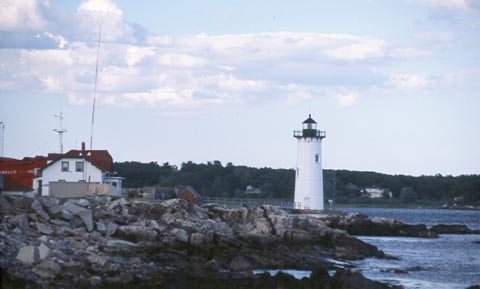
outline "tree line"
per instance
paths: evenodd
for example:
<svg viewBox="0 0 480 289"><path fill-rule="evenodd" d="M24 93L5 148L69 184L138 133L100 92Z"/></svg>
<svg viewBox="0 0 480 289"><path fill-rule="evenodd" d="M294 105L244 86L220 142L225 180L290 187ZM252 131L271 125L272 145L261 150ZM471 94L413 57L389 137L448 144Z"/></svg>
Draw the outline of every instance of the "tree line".
<svg viewBox="0 0 480 289"><path fill-rule="evenodd" d="M296 172L292 169L257 168L234 165L230 163L224 165L219 161L198 164L190 161L182 163L180 169L167 163L159 164L155 162L144 163L132 161L133 162L115 162L113 168L118 175L124 177L124 187L137 188L148 186L173 187L180 184L191 185L201 194L205 196L218 197L278 198L293 199ZM439 174L432 176L423 176L391 175L374 172L339 170L324 170L325 193L327 198L335 192L336 200L343 202L354 202L365 197L365 188L378 188L384 191L382 198L399 200L403 202L421 201L446 201L460 198L466 202L480 202L480 175L443 176Z"/></svg>

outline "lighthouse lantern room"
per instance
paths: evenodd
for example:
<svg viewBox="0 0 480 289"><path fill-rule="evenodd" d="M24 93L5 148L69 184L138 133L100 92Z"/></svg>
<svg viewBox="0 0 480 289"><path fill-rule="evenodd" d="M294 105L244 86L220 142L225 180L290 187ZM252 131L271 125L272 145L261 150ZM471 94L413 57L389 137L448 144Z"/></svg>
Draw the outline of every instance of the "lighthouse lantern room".
<svg viewBox="0 0 480 289"><path fill-rule="evenodd" d="M294 200L296 207L301 209L324 210L323 181L323 173L321 153L321 144L322 140L326 135L325 131L317 130L317 123L310 116L303 123L303 129L299 131L294 131L294 137L298 140L297 153L297 159L295 185L295 195Z"/></svg>

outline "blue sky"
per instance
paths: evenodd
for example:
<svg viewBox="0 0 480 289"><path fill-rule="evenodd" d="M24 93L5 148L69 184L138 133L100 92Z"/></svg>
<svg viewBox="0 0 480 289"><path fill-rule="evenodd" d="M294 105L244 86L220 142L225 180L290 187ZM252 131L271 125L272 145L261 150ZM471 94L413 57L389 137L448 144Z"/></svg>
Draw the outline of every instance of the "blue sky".
<svg viewBox="0 0 480 289"><path fill-rule="evenodd" d="M0 5L0 120L5 123L5 156L19 158L59 151L57 135L52 131L59 124L54 116L62 111L67 132L64 137L64 149L79 148L82 141L89 141L98 30L102 22L102 43L100 53L94 149L108 149L116 161L154 161L178 164L184 161L204 162L215 160L259 167L290 168L295 167L296 145L292 133L310 113L327 133L324 143L323 157L326 168L359 170L411 175L450 174L480 174L480 83L480 0L419 0L259 1L124 1L101 0L67 1L1 0Z"/></svg>

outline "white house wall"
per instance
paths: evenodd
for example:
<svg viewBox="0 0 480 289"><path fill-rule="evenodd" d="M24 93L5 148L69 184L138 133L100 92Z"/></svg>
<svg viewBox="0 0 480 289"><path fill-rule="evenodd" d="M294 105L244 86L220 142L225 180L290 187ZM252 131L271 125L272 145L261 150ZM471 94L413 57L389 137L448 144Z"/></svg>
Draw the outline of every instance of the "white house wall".
<svg viewBox="0 0 480 289"><path fill-rule="evenodd" d="M90 182L102 183L102 171L95 166L90 164L91 163L83 159L73 158L62 158L42 170L42 195L47 196L49 195L49 182L56 182L60 181L71 182L88 181L88 177L90 176ZM76 172L76 162L84 162L84 172ZM62 172L62 162L66 161L70 162L69 163L69 172Z"/></svg>

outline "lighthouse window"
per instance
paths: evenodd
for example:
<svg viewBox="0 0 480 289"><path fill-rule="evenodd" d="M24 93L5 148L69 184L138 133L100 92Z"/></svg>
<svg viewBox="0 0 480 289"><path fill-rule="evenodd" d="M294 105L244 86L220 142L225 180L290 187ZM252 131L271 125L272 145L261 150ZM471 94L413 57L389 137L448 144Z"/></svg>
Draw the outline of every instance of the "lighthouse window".
<svg viewBox="0 0 480 289"><path fill-rule="evenodd" d="M299 168L296 168L296 176L298 179L299 175Z"/></svg>
<svg viewBox="0 0 480 289"><path fill-rule="evenodd" d="M315 162L318 163L319 161L319 155L317 154L315 154Z"/></svg>

